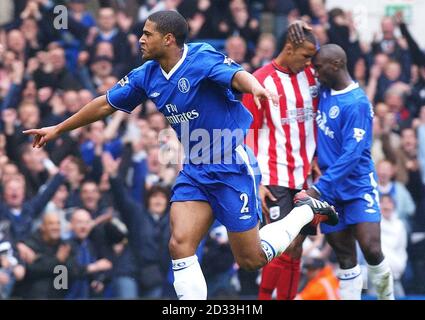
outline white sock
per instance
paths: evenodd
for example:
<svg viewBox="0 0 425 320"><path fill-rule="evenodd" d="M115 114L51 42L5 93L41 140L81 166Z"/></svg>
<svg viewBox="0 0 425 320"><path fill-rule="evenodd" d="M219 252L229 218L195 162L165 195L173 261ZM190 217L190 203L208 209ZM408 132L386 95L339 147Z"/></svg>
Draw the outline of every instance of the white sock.
<svg viewBox="0 0 425 320"><path fill-rule="evenodd" d="M177 296L179 300L207 300L207 285L196 255L192 256L176 260L172 260L174 277L174 286Z"/></svg>
<svg viewBox="0 0 425 320"><path fill-rule="evenodd" d="M337 276L339 280L339 284L340 294L342 300L361 300L361 295L363 284L361 269L358 263L355 267L348 269L338 269Z"/></svg>
<svg viewBox="0 0 425 320"><path fill-rule="evenodd" d="M260 229L261 246L266 255L267 259L269 262L274 258L278 256L286 250L286 249L299 233L303 226L312 221L314 215L311 208L307 205L302 205L304 206L294 208L287 216L280 220L266 225Z"/></svg>
<svg viewBox="0 0 425 320"><path fill-rule="evenodd" d="M368 272L371 282L374 286L376 290L377 294L377 298L380 300L394 300L394 283L392 273L388 263L385 258L380 264L376 265L368 265Z"/></svg>

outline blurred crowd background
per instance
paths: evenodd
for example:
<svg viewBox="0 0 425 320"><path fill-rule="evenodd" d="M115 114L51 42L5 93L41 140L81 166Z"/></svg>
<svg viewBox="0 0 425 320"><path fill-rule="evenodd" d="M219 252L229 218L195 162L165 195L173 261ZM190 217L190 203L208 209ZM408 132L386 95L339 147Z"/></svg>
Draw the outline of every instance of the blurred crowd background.
<svg viewBox="0 0 425 320"><path fill-rule="evenodd" d="M176 161L160 161L161 153L166 159L179 156L179 145L164 118L149 99L130 115L118 111L108 119L68 133L40 150L32 148L31 138L21 134L25 129L54 125L77 111L93 98L103 94L129 71L142 63L138 42L146 17L158 10L175 9L188 19L190 27L190 41L206 41L251 72L269 62L281 48L281 38L289 23L301 18L311 25L320 43L337 43L347 51L350 72L365 90L375 107L373 157L376 164L382 212L382 245L395 276L397 298L425 294L425 54L416 41L425 34L412 34L401 13L382 17L380 30L368 44L361 41L352 13L336 7L328 8L323 0L183 0L102 0L96 1L2 0L0 6L0 189L0 298L114 298L175 299L168 250L170 189L180 169ZM208 284L209 298L256 298L261 272L244 272L234 263L224 226L215 223L197 251ZM320 234L305 242L303 275L300 291L326 268L335 266L335 257ZM68 11L67 29L55 29L56 5L65 5ZM67 281L57 281L56 265L66 265ZM365 295L373 298L373 294L365 283Z"/></svg>

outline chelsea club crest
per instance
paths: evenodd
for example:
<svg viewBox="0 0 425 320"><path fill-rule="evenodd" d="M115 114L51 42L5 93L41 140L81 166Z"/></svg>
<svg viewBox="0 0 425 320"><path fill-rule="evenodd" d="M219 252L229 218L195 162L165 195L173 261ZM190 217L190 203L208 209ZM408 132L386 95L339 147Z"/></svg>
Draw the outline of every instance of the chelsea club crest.
<svg viewBox="0 0 425 320"><path fill-rule="evenodd" d="M187 78L180 78L180 80L178 82L178 87L179 91L183 93L187 93L190 89L190 84Z"/></svg>

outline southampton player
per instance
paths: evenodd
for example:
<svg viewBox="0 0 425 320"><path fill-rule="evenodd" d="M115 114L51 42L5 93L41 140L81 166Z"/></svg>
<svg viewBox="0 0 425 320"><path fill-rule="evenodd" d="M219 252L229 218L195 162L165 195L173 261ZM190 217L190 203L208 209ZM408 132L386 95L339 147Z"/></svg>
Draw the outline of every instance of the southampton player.
<svg viewBox="0 0 425 320"><path fill-rule="evenodd" d="M336 226L322 225L321 229L336 254L339 265L340 292L342 299L360 299L363 282L356 255L356 239L368 264L368 275L376 288L378 299L394 299L392 272L381 250L380 233L380 212L375 169L371 156L373 111L372 106L362 89L351 78L346 67L347 57L342 48L336 45L330 44L322 47L312 60L320 83L324 86L321 90L318 114L316 119L319 130L317 143L318 163L323 175L306 193L311 196L325 200L334 205L340 216L340 222Z"/></svg>
<svg viewBox="0 0 425 320"><path fill-rule="evenodd" d="M254 75L265 88L279 96L279 107L274 106L264 99L261 104L261 108L257 108L252 95L244 94L243 103L251 112L254 118L251 128L253 136L247 137L247 144L251 146L258 161L262 176L259 192L262 203L264 218L263 224L280 220L288 214L293 208L293 198L298 191L308 188L307 180L312 170L313 157L316 149L314 117L317 110L318 98L318 87L310 61L316 52L316 40L312 32L307 29L303 30L305 41L299 44L293 43L291 34L296 30L298 24L291 24L284 38L282 51L272 62L257 70ZM309 226L302 229L301 232L284 253L263 268L259 290L259 299L268 300L272 298L272 293L276 288L277 300L289 300L294 299L297 293L300 275L300 261L302 253L302 244L306 236L316 234L316 229Z"/></svg>
<svg viewBox="0 0 425 320"><path fill-rule="evenodd" d="M257 164L251 151L243 145L244 134L248 130L252 120L251 114L232 94L231 89L252 94L257 104L264 99L269 100L273 97L255 78L229 59L206 44L184 44L188 31L188 25L184 18L175 11L161 11L151 15L145 24L140 42L144 60L149 60L140 67L133 70L103 96L96 98L77 113L56 126L25 131L26 134L35 134L34 147L41 147L64 132L83 126L103 118L118 110L130 112L147 98L151 99L168 120L182 143L187 158L174 186L170 213L171 237L169 244L170 253L173 260L174 286L179 299L207 299L207 287L195 251L215 219L219 220L228 230L229 241L236 261L243 268L251 270L260 268L284 251L303 226L310 223L316 224L322 221L333 225L339 220L333 208L306 195L298 195L295 209L283 219L259 229L261 206L257 195L260 176L255 174ZM241 132L226 140L215 133L220 130L227 132Z"/></svg>

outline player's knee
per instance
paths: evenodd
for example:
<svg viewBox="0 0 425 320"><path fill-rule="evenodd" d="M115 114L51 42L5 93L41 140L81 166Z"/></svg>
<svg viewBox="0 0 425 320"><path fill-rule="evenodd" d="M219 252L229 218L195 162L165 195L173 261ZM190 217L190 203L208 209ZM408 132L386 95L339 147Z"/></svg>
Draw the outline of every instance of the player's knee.
<svg viewBox="0 0 425 320"><path fill-rule="evenodd" d="M255 271L259 269L265 265L266 261L265 257L259 256L240 256L236 258L236 261L241 268L247 271Z"/></svg>
<svg viewBox="0 0 425 320"><path fill-rule="evenodd" d="M380 244L378 243L373 243L363 250L364 257L369 264L375 265L380 263L383 259L383 255Z"/></svg>
<svg viewBox="0 0 425 320"><path fill-rule="evenodd" d="M168 244L170 255L173 257L183 257L190 256L192 252L191 252L189 243L188 242L184 237L180 237L178 236L172 235L169 241L169 246Z"/></svg>
<svg viewBox="0 0 425 320"><path fill-rule="evenodd" d="M354 267L357 263L357 261L356 256L350 253L345 253L347 254L342 254L338 255L337 259L339 264L342 269L349 269Z"/></svg>

